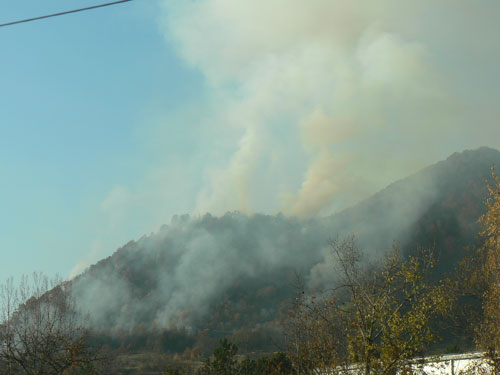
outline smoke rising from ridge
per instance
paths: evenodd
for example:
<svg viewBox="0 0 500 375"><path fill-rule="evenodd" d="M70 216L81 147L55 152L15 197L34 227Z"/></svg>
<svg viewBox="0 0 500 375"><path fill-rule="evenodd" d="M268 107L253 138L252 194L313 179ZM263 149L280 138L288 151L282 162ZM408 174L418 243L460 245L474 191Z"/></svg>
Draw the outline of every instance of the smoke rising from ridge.
<svg viewBox="0 0 500 375"><path fill-rule="evenodd" d="M202 217L175 216L169 226L163 226L158 233L128 243L110 257L96 264L73 281L73 292L82 311L89 310L92 321L98 327L129 330L142 323L151 328L203 327L203 319L209 318L216 305L226 299L233 303L247 302L267 290L276 290L275 294L265 302L265 316L260 317L259 324L277 316L280 302L293 295L294 274L298 271L309 288L326 288L334 277L328 240L337 237L343 238L355 234L359 247L373 259L390 248L394 242L399 243L404 251L412 251L418 246L437 246L436 251L446 255L445 263L452 265L454 260L459 262L464 246L470 246L477 234L477 222L487 192L484 181L491 177L491 165L500 166L500 151L483 148L452 155L447 159L393 184L357 205L330 217L309 219L303 219L281 215L245 214L234 212L218 217L207 214ZM247 311L258 310L256 305L243 307Z"/></svg>
<svg viewBox="0 0 500 375"><path fill-rule="evenodd" d="M254 279L269 280L273 283L286 285L291 280L275 280L275 276L282 271L305 270L321 260L321 248L327 245L324 236L326 231L321 223L314 221L302 221L279 216L256 215L251 217L238 213L231 213L218 218L207 215L199 219L191 219L187 217L174 218L171 225L163 227L158 233L126 245L115 253L112 260L99 263L74 281L73 289L75 297L83 311L89 309L93 323L97 326L131 329L141 322L145 322L151 327L183 327L192 325L209 310L213 301L219 299L224 292L239 280Z"/></svg>
<svg viewBox="0 0 500 375"><path fill-rule="evenodd" d="M225 0L157 0L159 25L168 45L177 52L181 64L190 68L202 83L199 96L175 109L153 110L138 131L146 153L153 153L151 165L136 181L113 186L101 200L105 224L91 247L95 250L75 268L75 273L129 239L157 228L178 213L221 215L236 210L250 214L255 213L296 215L305 218L329 215L362 200L396 180L404 177L457 151L485 146L500 148L500 112L498 108L500 55L496 47L500 28L496 15L500 12L500 2L491 0L474 3L466 0L377 2L329 0L243 0L236 2ZM187 129L178 140L172 129ZM167 65L164 74L171 74Z"/></svg>
<svg viewBox="0 0 500 375"><path fill-rule="evenodd" d="M493 106L485 109L483 97L457 91L454 80L464 82L463 74L477 75L476 66L460 58L472 45L464 35L472 33L481 41L490 39L491 28L500 31L488 15L500 9L494 1L473 5L465 1L436 3L428 1L377 2L314 0L306 2L295 0L247 1L199 0L179 2L163 1L163 29L168 40L176 46L181 57L204 75L215 100L206 114L208 119L205 124L217 135L222 128L240 140L226 160L212 166L198 197L195 212L220 214L235 209L245 212L278 212L305 217L335 212L352 204L388 184L456 150L486 144L497 147L491 133L499 134L491 121L475 122L484 131L471 134L469 121L478 116L491 119L496 111ZM447 19L453 26L464 20L475 26L454 29L452 36L438 20ZM457 51L451 42L463 42L464 51ZM469 19L470 6L474 8L477 19ZM454 63L455 69L443 69L443 63ZM216 146L209 139L204 151ZM483 104L482 109L474 108L475 102ZM291 178L282 176L284 169Z"/></svg>

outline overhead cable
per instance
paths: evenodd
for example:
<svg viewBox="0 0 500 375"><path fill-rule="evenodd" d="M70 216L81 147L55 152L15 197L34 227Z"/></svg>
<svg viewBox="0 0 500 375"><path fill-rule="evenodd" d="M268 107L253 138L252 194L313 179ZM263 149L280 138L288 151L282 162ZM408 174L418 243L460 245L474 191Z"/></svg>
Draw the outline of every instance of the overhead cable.
<svg viewBox="0 0 500 375"><path fill-rule="evenodd" d="M11 26L17 24L30 22L53 17L60 16L73 13L81 12L94 9L108 6L115 5L127 2L134 1L132 0L118 0L120 1L115 1L107 3L96 5L78 9L70 10L52 14L41 16L20 20L10 22L6 23L0 24L0 28L1 27Z"/></svg>

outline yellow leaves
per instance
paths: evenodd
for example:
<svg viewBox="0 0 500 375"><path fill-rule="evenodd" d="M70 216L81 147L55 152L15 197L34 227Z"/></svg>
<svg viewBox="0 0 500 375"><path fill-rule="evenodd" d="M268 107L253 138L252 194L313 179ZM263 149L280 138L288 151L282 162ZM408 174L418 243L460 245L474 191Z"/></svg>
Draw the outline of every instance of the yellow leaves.
<svg viewBox="0 0 500 375"><path fill-rule="evenodd" d="M487 211L479 220L482 225L481 235L485 238L482 251L485 255L484 263L481 268L483 272L481 276L484 277L486 284L486 290L483 300L484 320L477 331L477 342L482 348L489 349L496 351L500 350L500 180L492 170L493 185L488 185L489 196L486 202L487 206Z"/></svg>
<svg viewBox="0 0 500 375"><path fill-rule="evenodd" d="M363 364L365 374L384 374L397 372L405 361L423 351L435 338L430 329L430 320L448 310L452 297L446 291L445 284L428 281L435 262L432 251L421 251L418 255L404 259L398 250L394 249L377 265L364 265L359 253L352 241L332 243L334 255L339 259L336 270L342 278L340 286L334 285L332 289L340 294L326 296L306 298L300 293L302 304L300 314L295 313L295 319L300 316L303 320L294 322L299 323L303 341L295 341L297 353L301 351L304 357L313 362L319 358L329 358L331 364L336 364L339 369L354 362ZM328 326L331 330L316 331ZM331 324L325 326L325 317ZM321 322L316 327L312 322ZM315 334L306 336L312 330ZM325 338L325 332L332 337Z"/></svg>
<svg viewBox="0 0 500 375"><path fill-rule="evenodd" d="M482 224L482 228L481 235L485 238L484 245L487 252L485 268L490 284L500 283L500 277L499 273L500 269L500 181L493 171L494 185L489 185L488 187L490 195L487 201L487 212L481 216L480 221Z"/></svg>

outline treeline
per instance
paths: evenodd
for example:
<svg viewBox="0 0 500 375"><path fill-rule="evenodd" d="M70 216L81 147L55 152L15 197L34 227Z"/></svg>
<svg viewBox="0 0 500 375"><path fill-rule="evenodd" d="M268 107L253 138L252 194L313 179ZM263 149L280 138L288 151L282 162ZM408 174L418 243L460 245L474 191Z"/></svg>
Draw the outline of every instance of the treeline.
<svg viewBox="0 0 500 375"><path fill-rule="evenodd" d="M165 375L262 375L290 375L294 373L293 365L289 357L285 353L279 352L269 355L261 356L254 360L248 356L242 357L237 357L238 349L237 345L231 343L226 339L221 339L219 347L214 350L213 355L205 360L202 366L197 368L189 365L170 364L164 372Z"/></svg>
<svg viewBox="0 0 500 375"><path fill-rule="evenodd" d="M93 329L92 334L88 339L93 347L105 347L119 355L124 355L132 353L148 352L161 353L172 356L176 356L185 360L201 360L212 353L219 344L221 338L225 338L239 345L240 349L243 353L271 353L284 348L285 344L282 325L278 320L270 324L265 324L256 328L243 328L229 331L223 330L219 331L207 328L193 332L186 329L151 329L141 325L135 327L129 331L116 331L112 333L108 331Z"/></svg>

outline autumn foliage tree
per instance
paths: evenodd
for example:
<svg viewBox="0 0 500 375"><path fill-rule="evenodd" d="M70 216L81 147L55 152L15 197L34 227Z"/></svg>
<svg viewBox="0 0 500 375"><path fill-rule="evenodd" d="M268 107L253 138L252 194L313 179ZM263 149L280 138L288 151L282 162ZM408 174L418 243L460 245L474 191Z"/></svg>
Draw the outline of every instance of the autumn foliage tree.
<svg viewBox="0 0 500 375"><path fill-rule="evenodd" d="M487 206L487 210L485 214L481 216L480 221L482 228L481 235L484 239L484 243L480 253L484 262L479 270L480 275L484 278L485 290L483 296L483 319L476 331L476 342L479 348L487 351L487 359L492 367L495 374L500 374L500 180L497 175L492 171L493 183L488 186L489 196L486 202Z"/></svg>
<svg viewBox="0 0 500 375"><path fill-rule="evenodd" d="M385 375L412 371L411 360L423 354L430 343L438 339L431 326L432 320L448 310L452 300L444 282L435 282L430 274L436 263L431 251L423 251L417 256L403 257L397 249L392 251L375 264L367 264L357 247L353 237L343 241L331 241L331 247L335 260L332 270L337 276L337 283L330 288L328 292L311 295L301 290L287 324L290 339L289 354L301 374L311 374L323 371L343 373L356 365L364 375L378 374Z"/></svg>

